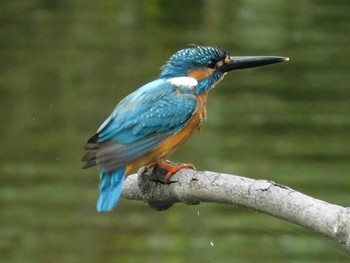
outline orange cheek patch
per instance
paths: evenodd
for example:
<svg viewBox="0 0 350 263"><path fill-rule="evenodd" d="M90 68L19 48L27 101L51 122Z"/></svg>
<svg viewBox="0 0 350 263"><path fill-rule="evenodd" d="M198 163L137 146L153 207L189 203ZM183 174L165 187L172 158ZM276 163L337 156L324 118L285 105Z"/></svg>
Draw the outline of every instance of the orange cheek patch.
<svg viewBox="0 0 350 263"><path fill-rule="evenodd" d="M198 69L191 71L188 73L188 77L190 77L194 78L198 81L200 81L208 77L212 74L213 70L209 69Z"/></svg>

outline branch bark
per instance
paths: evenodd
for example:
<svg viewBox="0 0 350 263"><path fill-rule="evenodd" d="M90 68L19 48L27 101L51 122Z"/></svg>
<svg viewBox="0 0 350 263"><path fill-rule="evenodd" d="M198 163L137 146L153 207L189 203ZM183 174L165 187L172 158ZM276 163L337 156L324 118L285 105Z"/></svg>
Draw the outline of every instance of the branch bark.
<svg viewBox="0 0 350 263"><path fill-rule="evenodd" d="M164 184L164 171L160 168L156 168L160 170L148 170L142 167L137 174L130 175L125 182L123 190L123 196L128 199L135 200L142 200L155 210L165 210L171 207L174 203L181 202L190 205L200 204L202 202L212 202L249 208L306 227L337 241L342 244L348 253L350 253L350 208L327 203L327 202L310 197L285 186L266 180L256 180L240 176L204 171L196 171L184 169L180 171L172 177L170 183Z"/></svg>

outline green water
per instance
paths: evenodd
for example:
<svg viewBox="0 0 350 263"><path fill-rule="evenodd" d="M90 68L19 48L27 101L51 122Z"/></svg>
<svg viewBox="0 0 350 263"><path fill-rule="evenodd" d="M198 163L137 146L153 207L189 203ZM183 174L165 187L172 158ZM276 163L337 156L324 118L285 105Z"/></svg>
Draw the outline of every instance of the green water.
<svg viewBox="0 0 350 263"><path fill-rule="evenodd" d="M350 51L350 4L347 0L317 1L253 1L65 1L3 0L0 4L0 119L1 123L0 196L0 262L264 262L349 262L350 258L336 242L298 226L249 210L213 204L195 206L177 205L166 212L155 212L141 202L122 200L116 210L109 214L99 214L95 211L98 177L96 169L82 170L80 161L85 143L122 97L159 75L159 68L172 53L192 43L223 46L234 55L278 55L291 57L291 62L231 73L209 95L208 118L201 131L172 156L172 160L194 163L199 170L210 170L272 180L326 201L345 206L350 205L350 135Z"/></svg>

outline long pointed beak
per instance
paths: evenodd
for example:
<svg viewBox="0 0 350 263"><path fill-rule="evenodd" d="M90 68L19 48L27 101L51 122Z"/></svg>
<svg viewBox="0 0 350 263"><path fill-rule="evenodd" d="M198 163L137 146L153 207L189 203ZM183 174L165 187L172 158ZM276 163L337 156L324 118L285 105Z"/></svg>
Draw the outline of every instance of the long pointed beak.
<svg viewBox="0 0 350 263"><path fill-rule="evenodd" d="M234 70L241 69L256 67L258 67L266 65L288 61L289 59L288 57L272 56L241 56L233 57L234 56L230 57L231 61L230 62L225 64L219 68L220 71L224 73Z"/></svg>

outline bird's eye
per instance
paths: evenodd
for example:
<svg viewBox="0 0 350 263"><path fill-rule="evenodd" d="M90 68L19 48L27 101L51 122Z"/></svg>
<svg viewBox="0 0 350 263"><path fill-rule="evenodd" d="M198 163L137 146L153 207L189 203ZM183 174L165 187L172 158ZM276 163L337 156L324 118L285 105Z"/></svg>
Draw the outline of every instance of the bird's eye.
<svg viewBox="0 0 350 263"><path fill-rule="evenodd" d="M207 64L208 67L211 68L215 68L216 64L215 61L211 60L209 60Z"/></svg>

